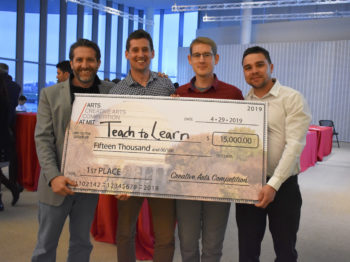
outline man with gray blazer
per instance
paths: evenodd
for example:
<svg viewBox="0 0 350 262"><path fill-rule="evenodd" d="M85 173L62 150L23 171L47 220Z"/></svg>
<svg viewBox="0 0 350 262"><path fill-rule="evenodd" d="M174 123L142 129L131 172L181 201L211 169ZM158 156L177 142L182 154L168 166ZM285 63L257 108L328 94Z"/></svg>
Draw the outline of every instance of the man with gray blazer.
<svg viewBox="0 0 350 262"><path fill-rule="evenodd" d="M115 84L99 80L96 74L101 62L100 49L95 43L85 39L80 39L71 46L69 55L71 67L73 72L68 80L47 88L42 89L39 102L35 132L36 149L41 168L38 190L39 201L38 208L39 229L37 243L32 256L32 262L56 261L56 249L65 220L69 216L70 225L69 226L70 236L68 256L67 261L89 261L92 246L90 240L90 229L99 195L93 194L74 193L69 187L74 187L76 182L64 176L60 171L61 165L65 131L70 119L74 93L107 93Z"/></svg>

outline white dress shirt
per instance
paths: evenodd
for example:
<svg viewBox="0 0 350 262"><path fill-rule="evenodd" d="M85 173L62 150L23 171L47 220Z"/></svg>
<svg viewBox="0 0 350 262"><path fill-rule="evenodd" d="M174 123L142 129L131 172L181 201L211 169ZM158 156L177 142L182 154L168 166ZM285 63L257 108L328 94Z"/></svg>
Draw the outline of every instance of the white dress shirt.
<svg viewBox="0 0 350 262"><path fill-rule="evenodd" d="M306 143L306 136L311 119L311 112L304 98L301 93L287 86L283 86L274 78L274 84L270 91L261 98L255 96L253 87L249 92L245 98L249 100L268 102L268 136L267 159L267 176L270 178L267 184L278 190L283 182L287 180L292 175L297 175L300 171L300 155Z"/></svg>
<svg viewBox="0 0 350 262"><path fill-rule="evenodd" d="M16 111L19 112L26 112L27 110L26 106L24 105L19 105L16 107Z"/></svg>

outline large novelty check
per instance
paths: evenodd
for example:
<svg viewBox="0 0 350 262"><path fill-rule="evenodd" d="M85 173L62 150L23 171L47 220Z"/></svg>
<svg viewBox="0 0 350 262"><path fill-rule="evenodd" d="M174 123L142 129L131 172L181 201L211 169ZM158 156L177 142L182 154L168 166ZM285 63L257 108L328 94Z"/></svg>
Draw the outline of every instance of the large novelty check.
<svg viewBox="0 0 350 262"><path fill-rule="evenodd" d="M69 127L66 132L62 169L65 176L77 181L77 186L73 190L77 192L112 194L125 194L152 197L250 203L256 202L258 194L266 178L267 116L267 104L258 102L231 100L134 96L76 94Z"/></svg>

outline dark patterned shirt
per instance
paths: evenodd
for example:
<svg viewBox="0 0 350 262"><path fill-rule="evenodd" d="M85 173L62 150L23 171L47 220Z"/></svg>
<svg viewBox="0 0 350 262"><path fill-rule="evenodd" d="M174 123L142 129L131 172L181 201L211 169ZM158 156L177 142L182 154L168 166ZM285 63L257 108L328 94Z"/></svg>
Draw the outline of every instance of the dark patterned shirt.
<svg viewBox="0 0 350 262"><path fill-rule="evenodd" d="M146 87L142 86L138 82L134 81L129 71L129 73L126 78L121 81L114 87L110 90L110 94L131 95L157 96L169 96L174 93L175 89L170 79L166 78L159 77L156 72L152 72L148 81Z"/></svg>

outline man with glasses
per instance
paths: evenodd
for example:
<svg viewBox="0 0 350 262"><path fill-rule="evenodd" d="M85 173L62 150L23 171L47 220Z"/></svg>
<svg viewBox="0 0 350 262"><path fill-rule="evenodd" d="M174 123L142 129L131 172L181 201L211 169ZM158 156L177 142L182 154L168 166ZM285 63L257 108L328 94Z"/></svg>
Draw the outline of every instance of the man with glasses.
<svg viewBox="0 0 350 262"><path fill-rule="evenodd" d="M181 254L183 262L201 261L220 261L225 233L230 209L230 203L187 200L176 200L176 208ZM214 73L214 67L219 61L219 56L217 53L217 47L214 41L209 38L203 37L198 37L191 42L190 49L190 53L188 56L188 60L194 71L195 75L190 82L176 89L175 95L183 97L211 98L224 99L232 99L243 100L242 92L236 87L220 81ZM202 254L200 257L199 246L199 240L202 231Z"/></svg>

